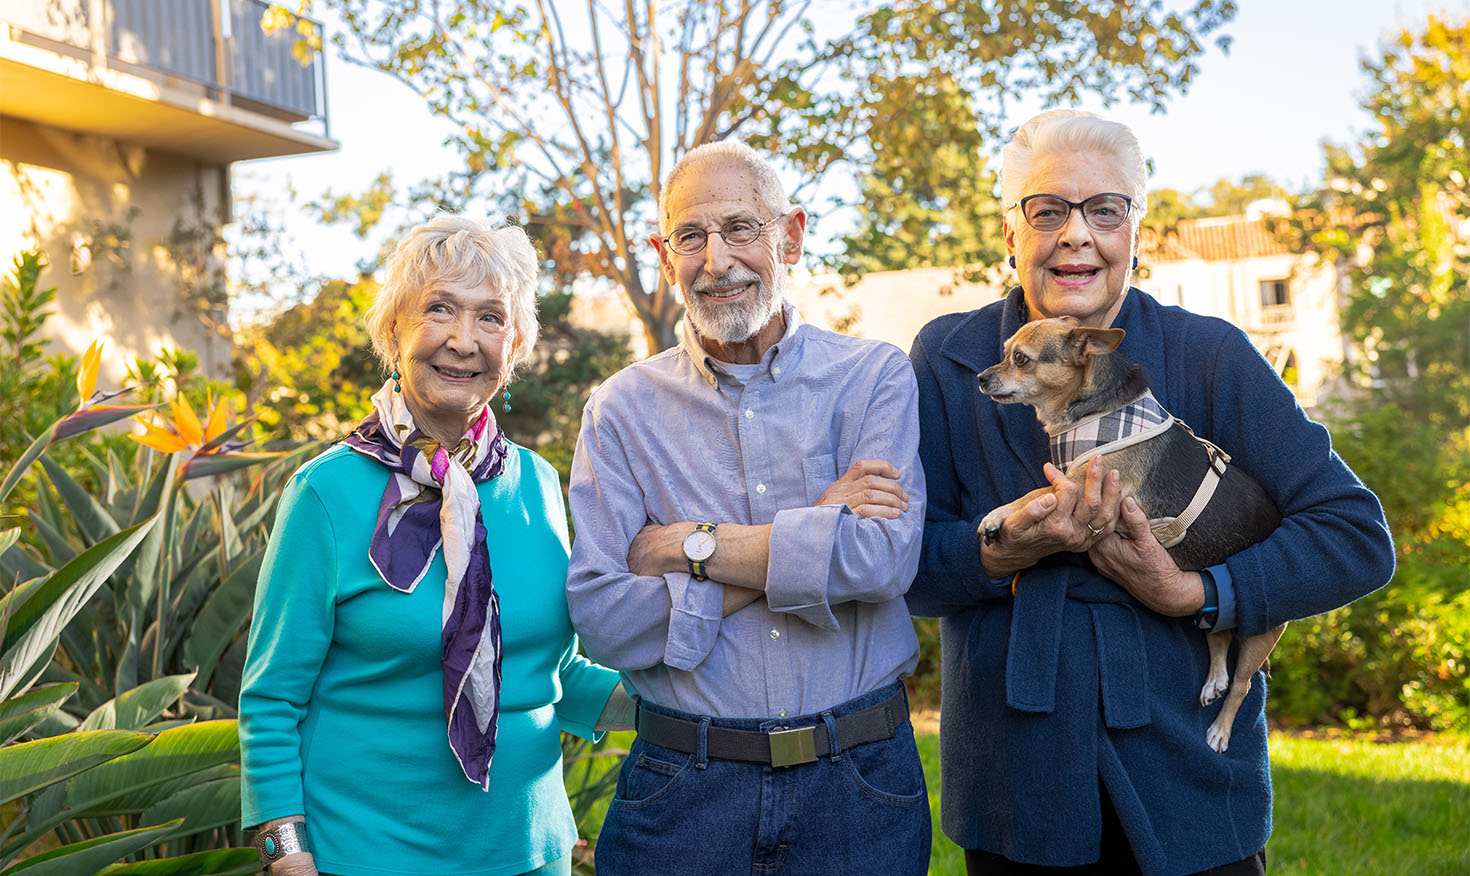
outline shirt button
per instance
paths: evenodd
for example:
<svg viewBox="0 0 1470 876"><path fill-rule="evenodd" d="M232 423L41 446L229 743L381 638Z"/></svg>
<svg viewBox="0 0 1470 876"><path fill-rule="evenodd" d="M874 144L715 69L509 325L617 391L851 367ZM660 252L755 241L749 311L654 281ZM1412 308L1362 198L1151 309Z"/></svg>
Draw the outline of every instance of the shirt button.
<svg viewBox="0 0 1470 876"><path fill-rule="evenodd" d="M754 413L752 409L745 409L744 415L746 419L751 419L754 417Z"/></svg>
<svg viewBox="0 0 1470 876"><path fill-rule="evenodd" d="M759 483L756 487L756 492L759 494L764 494L766 491L766 485L763 483Z"/></svg>
<svg viewBox="0 0 1470 876"><path fill-rule="evenodd" d="M773 373L778 376L781 374L782 370L780 366L773 366Z"/></svg>
<svg viewBox="0 0 1470 876"><path fill-rule="evenodd" d="M775 640L780 638L780 633L778 629L773 628L769 632L770 638Z"/></svg>
<svg viewBox="0 0 1470 876"><path fill-rule="evenodd" d="M787 711L783 709L777 711L777 717L783 718L787 717Z"/></svg>

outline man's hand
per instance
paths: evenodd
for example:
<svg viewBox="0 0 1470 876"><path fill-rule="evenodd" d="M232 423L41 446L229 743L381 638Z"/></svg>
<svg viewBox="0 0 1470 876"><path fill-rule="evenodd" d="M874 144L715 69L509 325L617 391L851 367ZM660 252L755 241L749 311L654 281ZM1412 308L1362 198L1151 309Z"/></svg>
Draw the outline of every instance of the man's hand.
<svg viewBox="0 0 1470 876"><path fill-rule="evenodd" d="M1129 497L1121 503L1121 518L1128 530L1128 539L1111 530L1089 549L1089 557L1099 572L1125 589L1146 606L1159 614L1175 617L1193 615L1204 603L1204 586L1199 574L1180 570L1171 557L1150 530L1146 514L1133 498Z"/></svg>
<svg viewBox="0 0 1470 876"><path fill-rule="evenodd" d="M845 505L862 519L876 517L895 519L908 509L908 497L898 481L900 471L886 460L856 460L845 473L828 487L814 505Z"/></svg>
<svg viewBox="0 0 1470 876"><path fill-rule="evenodd" d="M636 535L629 547L627 559L630 572L641 577L658 577L671 572L688 571L688 561L683 552L683 541L696 528L693 522L682 521L667 525L648 524Z"/></svg>

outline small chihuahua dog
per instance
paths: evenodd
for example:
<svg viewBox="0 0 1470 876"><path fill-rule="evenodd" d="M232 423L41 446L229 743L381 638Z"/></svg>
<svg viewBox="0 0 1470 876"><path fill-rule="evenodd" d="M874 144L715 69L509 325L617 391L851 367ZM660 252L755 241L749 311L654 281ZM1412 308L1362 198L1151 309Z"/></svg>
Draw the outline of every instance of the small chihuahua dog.
<svg viewBox="0 0 1470 876"><path fill-rule="evenodd" d="M1197 571L1219 563L1234 553L1265 538L1280 524L1280 512L1258 483L1236 467L1228 466L1229 457L1168 414L1153 397L1146 370L1114 352L1123 339L1124 330L1084 327L1071 317L1028 321L1005 343L1003 360L979 374L980 390L1000 404L1031 404L1049 434L1054 464L1080 485L1089 459L1101 453L1104 467L1119 470L1122 496L1133 496L1149 517L1151 529L1182 570ZM1226 667L1231 632L1208 632L1210 667L1199 701L1206 706L1228 690L1228 696L1206 735L1208 744L1219 753L1227 750L1235 716L1249 689L1254 672L1261 668L1285 629L1285 625L1241 641L1233 681ZM980 521L980 536L993 544L1005 519L1052 489L1046 486L990 512ZM1114 528L1126 536L1121 519Z"/></svg>

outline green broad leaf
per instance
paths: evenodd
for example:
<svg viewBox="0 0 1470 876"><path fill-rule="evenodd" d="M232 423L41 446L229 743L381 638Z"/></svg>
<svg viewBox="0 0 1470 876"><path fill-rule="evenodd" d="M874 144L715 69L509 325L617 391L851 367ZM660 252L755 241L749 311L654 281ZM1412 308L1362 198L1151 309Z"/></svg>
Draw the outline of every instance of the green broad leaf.
<svg viewBox="0 0 1470 876"><path fill-rule="evenodd" d="M0 502L3 502L17 484L33 462L42 455L53 439L58 425L54 423L37 437L11 468L4 481L0 483Z"/></svg>
<svg viewBox="0 0 1470 876"><path fill-rule="evenodd" d="M7 586L17 581L25 582L45 576L50 570L34 560L19 543L0 553L0 572Z"/></svg>
<svg viewBox="0 0 1470 876"><path fill-rule="evenodd" d="M189 633L182 643L181 658L183 666L195 668L199 676L199 687L207 688L222 654L237 639L239 631L248 621L252 613L254 592L265 551L262 547L246 558L215 588L189 626Z"/></svg>
<svg viewBox="0 0 1470 876"><path fill-rule="evenodd" d="M119 532L98 543L58 570L31 593L28 599L14 608L0 648L0 700L7 698L15 691L21 679L45 650L54 647L61 632L117 567L138 545L157 521L156 517Z"/></svg>
<svg viewBox="0 0 1470 876"><path fill-rule="evenodd" d="M163 537L168 529L161 526L151 532L139 549L118 569L118 578L122 581L120 602L141 611L152 598L158 577L158 571L163 555ZM172 495L175 467L171 458L158 467L157 473L149 480L148 486L131 513L130 524L155 516L161 510L164 494Z"/></svg>
<svg viewBox="0 0 1470 876"><path fill-rule="evenodd" d="M20 533L20 527L13 527L0 532L0 555L2 555L12 547L18 540Z"/></svg>
<svg viewBox="0 0 1470 876"><path fill-rule="evenodd" d="M190 718L162 721L151 723L139 729L144 732L155 733L159 733L179 727L186 726L197 722L197 718Z"/></svg>
<svg viewBox="0 0 1470 876"><path fill-rule="evenodd" d="M50 665L58 646L58 641L54 640L34 655L34 659L28 667L17 665L14 683L10 687L7 697L24 694L37 682L41 679ZM41 723L51 724L68 716L63 712L58 712Z"/></svg>
<svg viewBox="0 0 1470 876"><path fill-rule="evenodd" d="M41 687L0 703L0 747L8 744L58 711L61 705L77 691L79 685L74 682Z"/></svg>
<svg viewBox="0 0 1470 876"><path fill-rule="evenodd" d="M182 478L189 479L224 474L278 458L279 454L270 452L231 452L192 456L183 466Z"/></svg>
<svg viewBox="0 0 1470 876"><path fill-rule="evenodd" d="M194 784L162 800L144 811L139 819L142 824L155 824L181 817L185 819L180 831L181 835L191 835L238 822L240 818L241 798L240 777L236 776Z"/></svg>
<svg viewBox="0 0 1470 876"><path fill-rule="evenodd" d="M27 876L96 876L119 859L163 840L178 831L181 819L164 824L106 835L82 842L60 847L20 862L0 872L0 876L12 876L23 873Z"/></svg>
<svg viewBox="0 0 1470 876"><path fill-rule="evenodd" d="M242 549L241 541L231 509L238 507L232 484L227 480L219 483L214 493L215 505L219 522L219 531L222 553L222 567L226 566L238 556Z"/></svg>
<svg viewBox="0 0 1470 876"><path fill-rule="evenodd" d="M151 722L173 703L177 702L196 676L194 671L186 674L167 676L153 680L127 691L95 709L79 726L79 730L108 729L139 730Z"/></svg>
<svg viewBox="0 0 1470 876"><path fill-rule="evenodd" d="M101 503L95 498L48 455L43 454L39 461L66 506L77 526L89 543L94 543L118 531L119 527Z"/></svg>
<svg viewBox="0 0 1470 876"><path fill-rule="evenodd" d="M41 537L50 553L49 561L59 566L71 560L77 555L79 546L74 544L47 519L33 510L28 510L27 515L34 529Z"/></svg>
<svg viewBox="0 0 1470 876"><path fill-rule="evenodd" d="M173 599L161 625L157 616L145 634L141 653L145 660L152 659L154 644L151 637L156 638L162 625L163 639L163 654L170 657L174 656L189 632L192 622L219 583L218 560L220 546L215 542L206 549L185 560L168 586Z"/></svg>
<svg viewBox="0 0 1470 876"><path fill-rule="evenodd" d="M222 720L197 723L165 731L159 734L145 747L80 775L68 783L66 807L71 817L90 817L134 813L158 802L158 786L162 783L240 759L237 721Z"/></svg>
<svg viewBox="0 0 1470 876"><path fill-rule="evenodd" d="M80 774L148 745L153 736L133 731L103 730L69 734L0 748L0 804L8 803L25 795Z"/></svg>
<svg viewBox="0 0 1470 876"><path fill-rule="evenodd" d="M102 871L100 876L243 876L260 872L259 856L254 848L230 848L215 850L188 855L115 865Z"/></svg>

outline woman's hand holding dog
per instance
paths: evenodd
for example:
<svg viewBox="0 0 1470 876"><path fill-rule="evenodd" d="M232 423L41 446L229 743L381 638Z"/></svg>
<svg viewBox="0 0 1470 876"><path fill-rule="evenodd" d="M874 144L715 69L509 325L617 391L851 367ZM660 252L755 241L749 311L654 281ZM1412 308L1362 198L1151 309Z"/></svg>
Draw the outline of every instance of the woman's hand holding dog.
<svg viewBox="0 0 1470 876"><path fill-rule="evenodd" d="M1084 553L1110 534L1118 517L1120 501L1119 473L1114 470L1104 471L1100 457L1093 457L1086 467L1084 481L1079 484L1049 462L1042 470L1052 486L1048 492L1032 500L1005 519L995 542L981 544L982 563L989 577L1000 578L1030 567L1046 556L1063 551Z"/></svg>
<svg viewBox="0 0 1470 876"><path fill-rule="evenodd" d="M1128 532L1127 537L1111 532L1106 533L1089 550L1090 559L1101 574L1123 587L1150 609L1160 614L1177 617L1195 614L1204 603L1205 596L1203 583L1198 573L1181 570L1151 531L1146 513L1130 496L1121 503L1121 519Z"/></svg>

